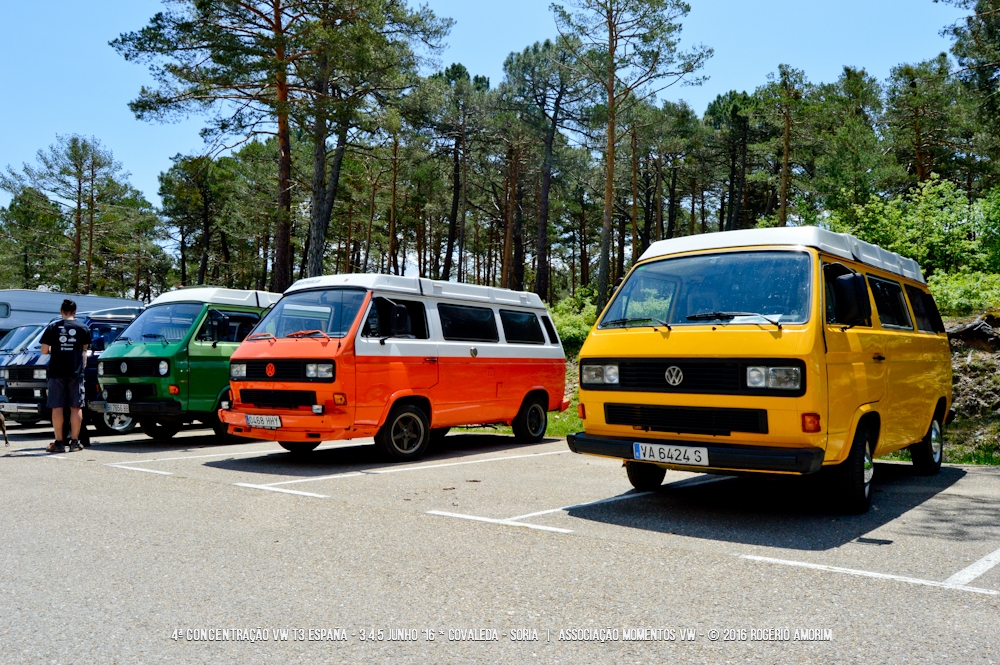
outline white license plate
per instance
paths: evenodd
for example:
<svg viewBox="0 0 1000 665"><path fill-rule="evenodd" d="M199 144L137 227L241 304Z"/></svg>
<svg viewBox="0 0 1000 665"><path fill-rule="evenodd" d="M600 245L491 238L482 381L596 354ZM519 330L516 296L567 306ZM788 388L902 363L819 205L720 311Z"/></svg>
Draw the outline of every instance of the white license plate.
<svg viewBox="0 0 1000 665"><path fill-rule="evenodd" d="M9 403L0 403L0 412L13 413L17 413L17 405Z"/></svg>
<svg viewBox="0 0 1000 665"><path fill-rule="evenodd" d="M639 460L681 465L708 466L709 462L707 448L639 443L634 443L634 459Z"/></svg>
<svg viewBox="0 0 1000 665"><path fill-rule="evenodd" d="M106 406L106 413L115 413L126 414L130 413L130 408L128 404L107 403Z"/></svg>
<svg viewBox="0 0 1000 665"><path fill-rule="evenodd" d="M281 427L281 421L280 416L262 415L256 415L246 414L246 421L248 426L270 429L276 429Z"/></svg>

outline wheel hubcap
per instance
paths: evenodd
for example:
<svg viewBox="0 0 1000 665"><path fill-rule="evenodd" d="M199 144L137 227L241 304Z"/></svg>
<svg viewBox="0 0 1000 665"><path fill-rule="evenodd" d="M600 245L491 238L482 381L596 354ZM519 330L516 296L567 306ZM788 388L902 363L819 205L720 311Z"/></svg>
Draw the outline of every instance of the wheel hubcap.
<svg viewBox="0 0 1000 665"><path fill-rule="evenodd" d="M930 446L933 460L936 464L941 460L943 440L940 424L935 420L931 424L930 439Z"/></svg>
<svg viewBox="0 0 1000 665"><path fill-rule="evenodd" d="M534 436L539 436L543 435L547 423L545 413L540 405L536 404L532 404L529 408L526 419L529 432Z"/></svg>
<svg viewBox="0 0 1000 665"><path fill-rule="evenodd" d="M391 432L391 438L393 447L401 453L410 453L417 449L424 437L424 427L422 422L417 418L409 414L403 414L397 418L393 424Z"/></svg>
<svg viewBox="0 0 1000 665"><path fill-rule="evenodd" d="M126 429L131 426L133 418L119 414L105 414L104 419L105 424L112 430L119 431Z"/></svg>
<svg viewBox="0 0 1000 665"><path fill-rule="evenodd" d="M865 446L864 465L864 471L865 493L867 497L870 489L870 484L874 474L874 468L871 454L870 443L866 442Z"/></svg>

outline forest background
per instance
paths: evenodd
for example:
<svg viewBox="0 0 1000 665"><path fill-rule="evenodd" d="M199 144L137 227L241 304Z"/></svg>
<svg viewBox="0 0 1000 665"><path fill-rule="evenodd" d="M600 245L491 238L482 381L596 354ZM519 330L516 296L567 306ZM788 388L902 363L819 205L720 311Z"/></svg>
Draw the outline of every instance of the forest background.
<svg viewBox="0 0 1000 665"><path fill-rule="evenodd" d="M401 0L164 0L161 11L109 44L123 59L149 69L154 84L137 90L129 108L141 120L158 123L193 116L203 119L204 150L175 156L159 177L158 206L130 183L128 173L99 138L65 133L28 163L6 166L0 184L11 200L0 212L0 288L44 289L149 299L179 285L205 284L282 291L297 278L342 272L406 274L535 291L551 306L566 348L574 354L614 285L651 242L666 238L754 227L816 225L856 235L918 261L943 312L962 317L1000 304L1000 0L941 0L962 12L962 19L941 27L951 51L894 67L884 80L851 66L829 82L813 81L793 64L782 64L752 90L722 91L704 110L661 98L669 86L700 85L712 48L680 40L690 5L680 0L569 0L551 5L552 36L508 55L499 82L438 60L453 21Z"/></svg>

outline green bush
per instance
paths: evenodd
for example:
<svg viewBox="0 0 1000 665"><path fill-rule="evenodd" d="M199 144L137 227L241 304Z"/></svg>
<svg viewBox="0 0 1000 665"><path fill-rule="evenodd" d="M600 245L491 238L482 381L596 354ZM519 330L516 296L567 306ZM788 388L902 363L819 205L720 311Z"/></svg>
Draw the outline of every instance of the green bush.
<svg viewBox="0 0 1000 665"><path fill-rule="evenodd" d="M1000 275L964 270L949 274L942 272L935 272L928 280L928 285L942 313L958 316L969 314L973 312L1000 308Z"/></svg>
<svg viewBox="0 0 1000 665"><path fill-rule="evenodd" d="M578 354L596 320L597 314L596 307L593 301L593 293L591 289L581 288L576 295L561 300L552 309L552 318L568 358L575 358Z"/></svg>

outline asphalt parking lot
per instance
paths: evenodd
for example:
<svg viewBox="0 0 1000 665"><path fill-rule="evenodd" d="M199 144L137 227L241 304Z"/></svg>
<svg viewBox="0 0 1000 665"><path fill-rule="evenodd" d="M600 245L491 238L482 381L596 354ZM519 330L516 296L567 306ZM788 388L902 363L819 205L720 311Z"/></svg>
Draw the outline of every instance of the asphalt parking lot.
<svg viewBox="0 0 1000 665"><path fill-rule="evenodd" d="M46 456L47 429L10 427L12 444L0 461L1 564L0 662L92 663L189 662L539 662L544 663L771 662L1000 663L1000 469L948 466L937 477L918 477L905 463L876 463L875 508L864 516L840 515L825 486L813 478L749 479L669 472L659 492L634 493L619 462L571 454L562 439L524 447L501 435L453 433L418 464L384 463L371 445L325 445L307 457L294 457L271 441L218 445L209 430L186 430L169 442L155 442L141 435L98 437L82 452Z"/></svg>

